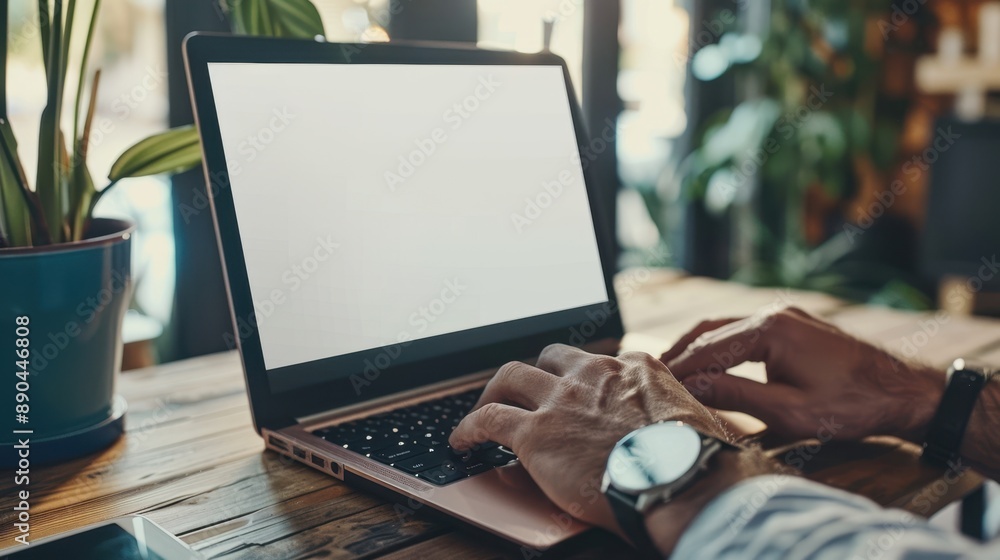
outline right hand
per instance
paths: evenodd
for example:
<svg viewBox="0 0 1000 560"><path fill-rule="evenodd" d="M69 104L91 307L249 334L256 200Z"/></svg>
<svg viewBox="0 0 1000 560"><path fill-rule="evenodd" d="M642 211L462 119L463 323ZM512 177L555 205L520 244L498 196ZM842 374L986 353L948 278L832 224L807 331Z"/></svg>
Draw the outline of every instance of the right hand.
<svg viewBox="0 0 1000 560"><path fill-rule="evenodd" d="M619 440L633 430L657 422L680 419L703 433L725 439L726 434L714 416L679 384L657 359L647 354L627 353L617 358L592 354L565 345L551 345L541 353L535 366L514 362L506 365L490 380L478 402L450 436L450 443L456 450L465 450L488 441L494 441L514 451L529 474L556 505L587 522L615 530L617 526L607 501L597 493L610 452Z"/></svg>
<svg viewBox="0 0 1000 560"><path fill-rule="evenodd" d="M824 438L839 440L856 440L872 435L892 435L916 442L921 441L943 393L945 380L943 372L899 360L887 352L853 337L835 327L796 308L788 308L771 314L746 318L704 321L682 338L660 358L693 395L709 407L748 413L767 423L770 433L789 440ZM726 370L743 362L764 362L768 374L766 384L728 374Z"/></svg>

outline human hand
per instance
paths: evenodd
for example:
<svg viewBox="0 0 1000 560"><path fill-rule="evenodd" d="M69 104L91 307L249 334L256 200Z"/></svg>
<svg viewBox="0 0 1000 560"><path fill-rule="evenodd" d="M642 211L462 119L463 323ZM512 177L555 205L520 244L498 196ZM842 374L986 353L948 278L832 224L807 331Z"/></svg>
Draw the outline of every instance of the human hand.
<svg viewBox="0 0 1000 560"><path fill-rule="evenodd" d="M901 361L887 352L853 337L835 327L796 308L789 308L771 314L746 318L705 321L681 338L661 359L681 382L705 405L719 409L745 412L765 422L773 434L791 440L819 437L841 440L855 440L877 434L892 435L920 443L944 391L944 372ZM765 384L727 374L726 370L743 362L764 362L769 382Z"/></svg>
<svg viewBox="0 0 1000 560"><path fill-rule="evenodd" d="M618 358L590 354L568 346L554 345L545 349L534 367L517 362L505 365L488 384L480 400L451 435L450 442L453 448L462 450L487 441L494 441L513 450L524 467L547 496L563 510L584 521L615 531L618 527L600 487L608 456L616 443L633 430L660 421L681 420L705 434L726 440L726 434L714 416L677 382L662 363L647 354L627 353Z"/></svg>

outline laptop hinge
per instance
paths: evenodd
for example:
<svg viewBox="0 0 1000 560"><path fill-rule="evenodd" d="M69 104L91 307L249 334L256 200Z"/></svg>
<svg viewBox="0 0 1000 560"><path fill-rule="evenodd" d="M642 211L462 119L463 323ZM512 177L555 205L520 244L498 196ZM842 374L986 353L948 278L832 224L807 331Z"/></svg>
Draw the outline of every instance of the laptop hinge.
<svg viewBox="0 0 1000 560"><path fill-rule="evenodd" d="M386 406L396 402L414 399L424 395L447 390L451 388L490 378L500 367L496 367L478 372L428 385L421 386L410 390L367 401L333 409L312 415L294 418L298 424L314 424L353 414ZM595 354L616 355L620 349L620 340L612 339L602 339L585 344L582 349ZM537 360L536 356L519 361L534 365Z"/></svg>
<svg viewBox="0 0 1000 560"><path fill-rule="evenodd" d="M424 385L410 390L334 409L307 416L294 418L298 424L312 424L342 416L347 416L361 411L379 408L395 402L414 399L426 394L444 391L450 388L468 384L472 382L487 379L495 373L498 368L490 369L428 385Z"/></svg>

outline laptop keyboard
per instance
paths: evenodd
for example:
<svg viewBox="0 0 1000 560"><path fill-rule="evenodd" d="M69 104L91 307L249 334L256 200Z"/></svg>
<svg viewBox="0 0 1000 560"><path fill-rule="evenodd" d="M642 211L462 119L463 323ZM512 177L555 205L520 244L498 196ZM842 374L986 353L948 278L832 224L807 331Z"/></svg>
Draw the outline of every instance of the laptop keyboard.
<svg viewBox="0 0 1000 560"><path fill-rule="evenodd" d="M452 450L448 443L450 434L477 401L482 391L477 389L320 430L313 433L334 444L359 453L398 470L437 485L443 485L488 471L517 459L514 454L492 442L479 445L469 453L461 454Z"/></svg>

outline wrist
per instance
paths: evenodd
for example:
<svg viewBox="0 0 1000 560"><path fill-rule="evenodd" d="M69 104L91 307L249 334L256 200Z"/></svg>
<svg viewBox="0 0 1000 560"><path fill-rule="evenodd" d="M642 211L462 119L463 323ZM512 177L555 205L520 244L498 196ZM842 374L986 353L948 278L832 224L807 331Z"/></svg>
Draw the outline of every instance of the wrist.
<svg viewBox="0 0 1000 560"><path fill-rule="evenodd" d="M928 366L914 365L907 368L909 374L904 382L911 388L895 396L897 402L890 410L894 411L893 418L895 424L887 433L913 443L923 444L930 424L941 402L946 386L946 375L944 371Z"/></svg>
<svg viewBox="0 0 1000 560"><path fill-rule="evenodd" d="M665 556L670 554L684 533L701 511L720 495L737 484L752 477L780 472L780 468L757 449L743 449L738 451L723 451L713 457L706 473L690 487L671 501L655 507L646 514L645 522L648 533L659 551Z"/></svg>

